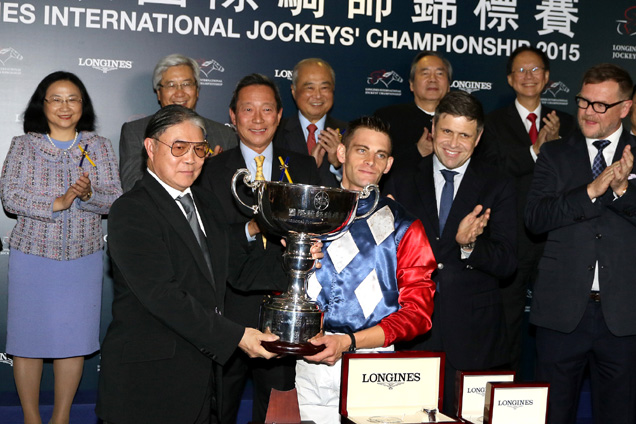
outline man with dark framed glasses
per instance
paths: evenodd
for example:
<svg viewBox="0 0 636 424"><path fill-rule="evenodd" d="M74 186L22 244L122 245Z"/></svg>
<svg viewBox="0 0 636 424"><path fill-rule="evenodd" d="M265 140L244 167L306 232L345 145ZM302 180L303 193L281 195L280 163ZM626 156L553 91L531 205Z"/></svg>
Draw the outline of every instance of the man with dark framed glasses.
<svg viewBox="0 0 636 424"><path fill-rule="evenodd" d="M594 420L605 424L636 423L636 285L634 281L636 270L633 249L636 238L636 192L633 151L636 147L636 139L621 125L630 110L633 81L625 70L613 64L600 64L589 69L584 75L581 89L576 99L579 129L567 138L545 144L537 161L525 213L526 224L533 233L547 233L547 239L534 288L530 322L536 325L537 365L536 380L550 382L548 424L574 424L583 374L588 366L591 376Z"/></svg>
<svg viewBox="0 0 636 424"><path fill-rule="evenodd" d="M609 104L597 101L593 102L580 96L576 96L575 99L578 108L585 110L591 106L595 113L603 114L607 112L607 110L622 103L626 101L630 101L630 99L619 100L619 101Z"/></svg>

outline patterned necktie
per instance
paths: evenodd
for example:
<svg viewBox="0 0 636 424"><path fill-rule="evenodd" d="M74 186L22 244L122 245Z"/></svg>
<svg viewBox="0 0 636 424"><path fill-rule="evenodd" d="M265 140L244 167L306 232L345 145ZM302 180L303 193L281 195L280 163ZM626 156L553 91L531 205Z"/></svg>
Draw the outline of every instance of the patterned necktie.
<svg viewBox="0 0 636 424"><path fill-rule="evenodd" d="M445 179L445 183L443 187L442 192L440 203L439 216L439 222L440 234L442 234L453 202L454 194L454 176L458 174L458 172L445 169L440 171Z"/></svg>
<svg viewBox="0 0 636 424"><path fill-rule="evenodd" d="M311 156L311 154L313 150L316 145L316 141L315 134L317 127L316 125L312 123L312 124L308 125L307 130L308 128L307 146L308 152Z"/></svg>
<svg viewBox="0 0 636 424"><path fill-rule="evenodd" d="M605 159L602 152L604 148L610 144L610 140L597 140L592 143L599 150L593 161L592 170L594 180L600 175L607 166Z"/></svg>
<svg viewBox="0 0 636 424"><path fill-rule="evenodd" d="M529 130L529 134L532 144L534 145L536 141L538 136L538 132L536 124L537 116L535 113L530 113L527 117L528 120L531 121L531 125Z"/></svg>
<svg viewBox="0 0 636 424"><path fill-rule="evenodd" d="M199 224L196 213L192 197L188 192L184 195L180 196L175 199L182 205L184 210L186 213L186 217L191 228L197 240L211 275L213 279L212 269L209 251L207 244L206 237Z"/></svg>
<svg viewBox="0 0 636 424"><path fill-rule="evenodd" d="M261 156L256 156L254 159L256 163L256 172L255 181L265 181L264 175L263 172L263 165L265 158L263 155L259 155ZM263 247L266 248L267 244L267 240L265 236L266 235L261 235L262 239Z"/></svg>
<svg viewBox="0 0 636 424"><path fill-rule="evenodd" d="M265 180L263 172L263 165L265 158L264 156L260 155L261 156L256 156L254 159L256 163L256 175L254 180L257 181L263 181Z"/></svg>

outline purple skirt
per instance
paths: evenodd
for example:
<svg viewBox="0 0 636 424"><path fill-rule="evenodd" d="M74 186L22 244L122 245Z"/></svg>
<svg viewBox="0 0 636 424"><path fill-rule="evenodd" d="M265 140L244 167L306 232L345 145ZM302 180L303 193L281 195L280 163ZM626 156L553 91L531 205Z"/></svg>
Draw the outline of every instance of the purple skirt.
<svg viewBox="0 0 636 424"><path fill-rule="evenodd" d="M7 337L6 352L16 356L31 358L62 358L87 355L99 350L99 339L103 269L102 250L76 260L59 261L28 254L12 249L9 256Z"/></svg>

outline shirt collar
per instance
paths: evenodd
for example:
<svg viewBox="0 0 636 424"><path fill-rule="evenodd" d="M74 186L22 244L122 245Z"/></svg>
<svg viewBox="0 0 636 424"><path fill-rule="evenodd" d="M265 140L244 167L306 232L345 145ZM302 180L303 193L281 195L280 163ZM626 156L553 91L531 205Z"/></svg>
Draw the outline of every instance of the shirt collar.
<svg viewBox="0 0 636 424"><path fill-rule="evenodd" d="M311 123L301 112L299 109L298 114L300 123L304 131L307 132L307 128ZM315 123L315 124L318 129L317 133L318 132L322 131L325 127L326 119L327 115L325 114L322 118Z"/></svg>
<svg viewBox="0 0 636 424"><path fill-rule="evenodd" d="M435 173L438 173L442 170L448 169L439 161L438 157L434 154L433 157L433 168ZM454 171L463 176L464 175L469 164L471 160L471 158L469 158L464 164L457 168L450 170Z"/></svg>
<svg viewBox="0 0 636 424"><path fill-rule="evenodd" d="M539 103L538 107L534 110L531 111L522 106L518 100L519 99L515 99L515 105L518 112L521 117L525 120L530 113L534 113L537 115L537 119L541 117L541 103Z"/></svg>
<svg viewBox="0 0 636 424"><path fill-rule="evenodd" d="M620 127L613 133L608 136L609 137L599 138L587 138L586 136L586 144L587 142L588 149L593 146L593 142L597 140L604 139L609 140L611 144L616 145L617 145L619 140L622 133L623 128L622 123L621 123Z"/></svg>
<svg viewBox="0 0 636 424"><path fill-rule="evenodd" d="M190 187L186 188L184 191L180 191L170 186L163 181L152 171L149 168L147 169L150 175L156 179L159 183L168 193L174 200L181 196L189 193L192 196Z"/></svg>

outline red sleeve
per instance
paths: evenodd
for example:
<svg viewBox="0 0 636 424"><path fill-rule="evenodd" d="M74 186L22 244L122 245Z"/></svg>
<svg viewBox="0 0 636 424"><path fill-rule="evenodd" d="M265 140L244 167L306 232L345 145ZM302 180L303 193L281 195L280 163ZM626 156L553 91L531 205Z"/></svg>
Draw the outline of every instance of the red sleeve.
<svg viewBox="0 0 636 424"><path fill-rule="evenodd" d="M436 262L428 239L423 226L420 220L415 220L404 235L398 246L397 255L397 277L400 309L386 317L378 325L384 330L385 336L384 348L397 341L410 340L417 336L426 332L431 328L431 316L433 312L433 299L435 291L435 284L432 280L431 276L436 267Z"/></svg>

